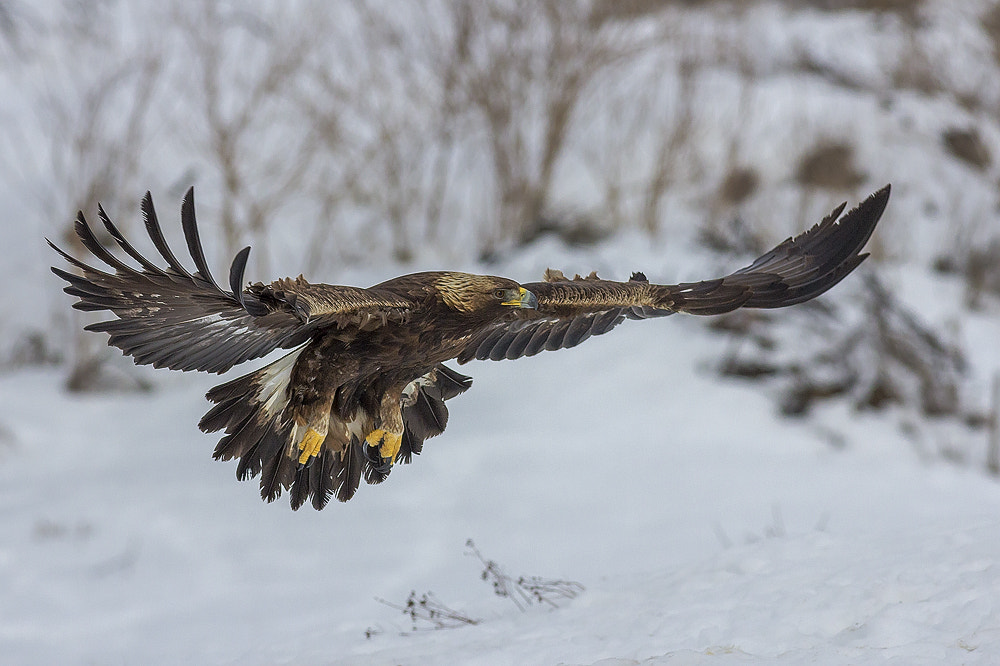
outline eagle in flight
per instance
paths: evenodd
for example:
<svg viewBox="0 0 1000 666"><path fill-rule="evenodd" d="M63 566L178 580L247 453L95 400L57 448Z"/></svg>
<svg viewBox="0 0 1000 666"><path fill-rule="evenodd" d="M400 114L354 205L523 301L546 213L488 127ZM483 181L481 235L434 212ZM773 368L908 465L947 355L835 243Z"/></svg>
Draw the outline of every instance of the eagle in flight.
<svg viewBox="0 0 1000 666"><path fill-rule="evenodd" d="M310 283L301 277L243 285L250 247L238 252L229 271L229 291L219 285L210 272L200 240L191 189L181 204L181 225L195 273L184 267L165 241L148 192L140 204L146 229L166 268L141 255L124 237L99 205L98 214L109 235L139 267L129 265L102 245L80 212L74 228L84 247L112 270L95 268L48 243L77 270L51 269L69 284L64 291L80 300L72 306L82 311L111 311L117 318L88 325L85 329L110 334L109 344L132 356L137 364L220 373L280 348L292 351L257 370L214 387L206 395L214 405L198 423L204 432L225 431L213 453L216 460L240 459L235 472L240 480L259 476L261 496L270 502L288 490L293 510L308 501L319 510L333 497L345 502L354 495L363 477L370 485L384 481L395 463L409 463L427 438L443 433L449 417L445 402L470 388L471 380L443 363L511 359L575 346L594 335L602 335L627 319L644 319L676 314L716 315L740 308L779 308L810 300L834 286L866 258L861 252L888 202L888 185L842 217L844 203L813 228L782 243L747 266L723 278L671 285L653 284L640 272L624 283L600 279L595 274L571 279L550 268L541 282L520 284L507 278L445 271L407 274L367 288Z"/></svg>

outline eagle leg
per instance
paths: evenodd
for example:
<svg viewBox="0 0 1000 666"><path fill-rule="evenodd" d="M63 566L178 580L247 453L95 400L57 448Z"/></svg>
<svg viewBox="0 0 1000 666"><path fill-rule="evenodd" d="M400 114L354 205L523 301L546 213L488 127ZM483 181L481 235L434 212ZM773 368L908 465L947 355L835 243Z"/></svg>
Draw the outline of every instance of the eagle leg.
<svg viewBox="0 0 1000 666"><path fill-rule="evenodd" d="M333 397L329 395L315 398L297 405L294 409L294 416L296 428L292 438L297 448L292 448L288 450L289 457L295 457L296 449L298 453L297 461L300 467L308 464L322 452L324 443L329 433L330 419L330 410ZM304 430L304 434L300 438L298 434Z"/></svg>
<svg viewBox="0 0 1000 666"><path fill-rule="evenodd" d="M378 428L369 433L366 437L366 443L370 448L378 447L379 451L379 456L384 459L393 460L400 449L403 435L402 431L398 432L393 432Z"/></svg>
<svg viewBox="0 0 1000 666"><path fill-rule="evenodd" d="M298 459L299 465L305 465L310 459L319 455L326 435L318 432L314 429L310 427L302 439L297 445L299 451L301 452Z"/></svg>
<svg viewBox="0 0 1000 666"><path fill-rule="evenodd" d="M402 394L402 386L394 390L387 390L381 398L377 425L365 436L365 442L371 450L377 447L379 457L384 460L388 460L390 465L400 450L405 427L403 419L401 402Z"/></svg>

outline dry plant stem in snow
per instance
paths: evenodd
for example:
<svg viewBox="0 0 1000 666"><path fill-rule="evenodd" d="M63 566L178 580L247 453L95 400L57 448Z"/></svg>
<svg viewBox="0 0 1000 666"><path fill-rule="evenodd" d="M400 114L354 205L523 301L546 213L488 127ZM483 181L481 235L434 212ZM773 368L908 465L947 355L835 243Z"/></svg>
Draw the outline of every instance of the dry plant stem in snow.
<svg viewBox="0 0 1000 666"><path fill-rule="evenodd" d="M509 599L522 611L534 604L544 604L554 608L560 607L558 602L575 598L586 589L582 584L572 581L521 576L515 579L505 573L495 561L486 559L477 548L473 540L469 539L466 543L471 555L480 560L484 567L481 576L482 580L491 582L495 594L500 597Z"/></svg>
<svg viewBox="0 0 1000 666"><path fill-rule="evenodd" d="M429 624L432 629L444 629L479 624L479 620L473 619L462 613L448 607L431 592L427 592L418 597L415 591L412 591L404 605L396 604L380 598L375 598L378 602L402 612L410 618L413 630L417 631Z"/></svg>

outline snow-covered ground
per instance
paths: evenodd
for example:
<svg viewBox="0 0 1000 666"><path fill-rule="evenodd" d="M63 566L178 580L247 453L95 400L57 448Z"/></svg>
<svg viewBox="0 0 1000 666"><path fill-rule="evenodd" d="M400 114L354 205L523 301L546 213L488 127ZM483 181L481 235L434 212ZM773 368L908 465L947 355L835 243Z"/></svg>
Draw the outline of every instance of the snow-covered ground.
<svg viewBox="0 0 1000 666"><path fill-rule="evenodd" d="M772 391L764 385L718 380L710 370L728 342L693 318L631 322L578 348L514 362L477 363L461 368L476 377L472 391L452 401L449 429L379 487L364 486L352 502L319 512L260 502L255 484L235 481L234 466L210 460L214 439L196 430L213 378L157 371L157 391L140 395L80 396L61 392L62 371L29 369L0 377L4 435L0 456L0 651L3 663L583 664L780 662L789 663L996 663L1000 655L1000 485L982 471L919 454L892 413L858 415L837 402L798 422L777 417ZM482 566L464 547L468 538L511 573L579 581L587 590L558 609L535 607L523 613L479 579ZM426 592L481 623L456 629L414 631L409 619L374 599L403 603L413 590ZM651 257L662 249L620 241L589 256L594 264L619 262L629 254ZM524 281L534 276L526 267L559 249L543 243L502 270ZM988 317L965 331L970 341L995 339L996 325ZM661 279L707 277L702 267ZM849 293L861 280L854 275L837 288ZM685 254L677 247L667 257L682 266ZM928 286L911 278L913 299ZM943 297L949 286L927 281Z"/></svg>
<svg viewBox="0 0 1000 666"><path fill-rule="evenodd" d="M255 482L237 483L233 465L210 460L216 439L196 429L215 377L149 371L156 390L145 394L79 395L63 391L66 368L3 369L0 382L0 664L690 664L734 662L952 664L1000 664L1000 484L983 470L986 434L955 423L929 424L903 409L857 414L846 401L830 401L798 421L778 416L775 385L719 379L712 366L738 343L687 317L626 324L575 349L514 362L476 363L459 368L476 379L472 390L452 401L448 431L379 487L364 486L350 503L316 511L260 502ZM1000 305L987 296L983 311L966 311L961 280L929 271L932 259L963 247L956 235L987 241L996 237L998 160L977 170L948 154L940 138L951 127L976 129L990 155L1000 153L995 107L1000 91L993 50L978 22L991 3L926 0L917 24L887 13L799 11L789 3L760 3L744 14L710 6L678 29L680 49L704 46L706 68L698 74L691 159L664 197L662 233L647 237L634 219L615 237L587 250L569 250L548 236L485 267L453 247L416 247L410 265L380 267L326 264L327 274L306 277L364 285L407 271L456 267L535 281L547 266L623 280L634 269L661 283L701 279L739 266L694 245L697 223L713 216L712 194L728 166L746 164L762 174L761 194L720 215L780 234L803 230L846 195L801 190L793 174L801 155L822 139L847 142L866 177L850 202L891 180L894 196L873 241L883 282L919 318L963 347L970 365L965 398L980 411L989 409L989 383L1000 365ZM79 42L53 40L34 65L0 80L10 102L0 113L21 143L3 143L8 171L0 186L4 243L0 248L0 360L24 331L45 331L50 345L64 344L70 301L46 267L57 260L40 237L59 239L71 190L47 162L60 138L39 135L33 98L18 87L37 82L75 109L62 78L87 88L91 60L114 64L114 39L81 56ZM568 155L557 171L555 197L588 210L605 190L587 178L592 144L608 143L611 156L643 166L653 155L624 141L612 106L585 105ZM482 565L464 546L469 539L512 574L578 581L587 589L575 599L522 612L480 579ZM168 142L157 123L149 180L166 226L177 219L166 185L203 157ZM480 623L455 629L414 629L409 619L376 599L402 605L412 591L427 592ZM257 246L247 277L264 280L301 270L300 220L282 219L272 232L271 275L254 272L267 249ZM219 234L212 174L198 176L199 214L207 240ZM868 264L824 298L846 299L859 287ZM936 437L958 437L959 464L939 455ZM489 196L473 187L476 214ZM672 86L653 93L675 99Z"/></svg>

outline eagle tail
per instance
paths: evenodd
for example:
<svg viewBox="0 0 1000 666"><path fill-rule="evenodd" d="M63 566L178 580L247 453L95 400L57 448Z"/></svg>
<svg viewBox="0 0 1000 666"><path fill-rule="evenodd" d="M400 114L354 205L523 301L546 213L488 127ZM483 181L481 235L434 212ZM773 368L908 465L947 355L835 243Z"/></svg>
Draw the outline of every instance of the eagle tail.
<svg viewBox="0 0 1000 666"><path fill-rule="evenodd" d="M294 481L296 470L296 460L287 454L295 430L294 421L286 409L289 384L292 370L300 352L300 348L253 372L212 388L205 397L216 405L205 414L198 426L204 432L225 431L212 456L217 460L239 459L236 472L238 479L243 480L260 475L261 496L268 501L273 501Z"/></svg>
<svg viewBox="0 0 1000 666"><path fill-rule="evenodd" d="M354 437L343 452L332 454L329 471L320 476L300 474L292 488L292 506L297 509L296 498L301 505L307 495L312 497L313 507L321 509L329 497L334 496L341 502L350 501L359 487L362 479L369 484L379 484L387 478L394 463L411 463L413 455L420 455L424 440L442 433L447 425L448 411L444 402L471 388L472 378L439 364L434 369L411 383L405 388L402 410L404 429L399 449L392 461L382 458L378 455L378 447L372 447ZM298 491L300 483L304 486Z"/></svg>
<svg viewBox="0 0 1000 666"><path fill-rule="evenodd" d="M296 350L258 370L212 388L206 396L214 405L198 423L204 432L225 431L212 456L217 460L239 459L236 473L240 481L259 476L262 499L271 502L288 489L292 508L297 509L309 501L316 510L322 509L334 496L343 503L352 498L363 479L370 484L381 483L388 475L392 465L353 434L343 450L337 451L325 446L305 463L300 463L295 447L296 429L295 422L288 409L288 391L292 370L301 350ZM421 452L424 440L442 433L447 425L448 411L444 403L471 387L471 378L440 365L409 385L402 412L404 424L403 440L393 462L408 463Z"/></svg>

